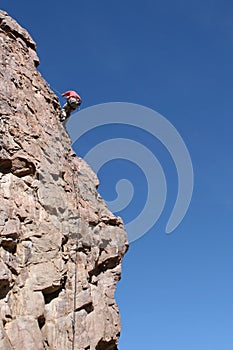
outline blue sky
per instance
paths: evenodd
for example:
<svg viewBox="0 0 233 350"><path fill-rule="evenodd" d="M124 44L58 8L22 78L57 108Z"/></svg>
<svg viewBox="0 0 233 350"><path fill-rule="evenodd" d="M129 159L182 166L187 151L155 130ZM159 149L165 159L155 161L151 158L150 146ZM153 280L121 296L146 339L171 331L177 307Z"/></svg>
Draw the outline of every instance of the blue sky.
<svg viewBox="0 0 233 350"><path fill-rule="evenodd" d="M123 326L119 350L157 349L162 350L233 350L233 257L232 250L233 184L232 139L233 123L233 5L232 1L208 0L184 1L128 0L116 2L105 1L73 1L65 2L52 0L44 2L1 0L1 8L5 10L30 32L37 44L41 64L39 69L51 86L60 92L70 89L78 90L84 100L82 108L105 102L119 101L136 103L155 109L170 121L183 137L192 159L195 178L195 187L189 211L180 225L172 234L166 235L164 230L174 202L177 184L176 174L169 155L157 140L149 141L146 135L137 136L140 142L149 145L162 164L167 177L168 187L168 199L163 214L155 226L144 236L132 244L124 260L122 280L118 285L117 295ZM125 166L118 164L114 169L100 172L102 196L112 197L111 179L118 178L117 169L131 171L137 177L133 180L139 189L143 179L139 170L134 169L132 164ZM144 191L138 193L133 205L121 214L126 222L133 214L133 210L139 210L144 197ZM91 136L78 144L80 154L85 154L93 142L105 137L103 129L99 136ZM128 135L126 130L120 130L120 135ZM136 137L135 129L130 135Z"/></svg>

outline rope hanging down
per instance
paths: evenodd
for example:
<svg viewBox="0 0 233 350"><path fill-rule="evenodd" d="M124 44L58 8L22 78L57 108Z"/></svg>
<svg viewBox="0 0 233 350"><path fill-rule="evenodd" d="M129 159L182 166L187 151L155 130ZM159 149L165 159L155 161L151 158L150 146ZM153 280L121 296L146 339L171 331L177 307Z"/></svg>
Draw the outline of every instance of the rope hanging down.
<svg viewBox="0 0 233 350"><path fill-rule="evenodd" d="M57 93L61 96L62 96L62 93L56 89L50 84L46 81L48 87Z"/></svg>
<svg viewBox="0 0 233 350"><path fill-rule="evenodd" d="M76 317L76 312L75 314L76 309L76 305L77 287L77 267L78 259L79 243L79 236L77 233L77 236L75 246L75 262L74 281L74 294L73 307L72 326L72 350L75 350L75 335ZM77 197L78 188L76 192L76 190L74 178L74 170L72 166L72 178L73 186L75 193L75 201L78 212L78 215L77 228L79 227L79 223L80 215L78 203L78 195Z"/></svg>

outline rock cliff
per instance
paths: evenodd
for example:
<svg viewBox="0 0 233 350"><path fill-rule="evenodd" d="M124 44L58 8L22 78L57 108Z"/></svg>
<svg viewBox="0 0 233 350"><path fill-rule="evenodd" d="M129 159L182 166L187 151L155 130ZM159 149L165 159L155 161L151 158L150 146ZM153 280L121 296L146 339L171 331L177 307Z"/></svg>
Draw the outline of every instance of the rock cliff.
<svg viewBox="0 0 233 350"><path fill-rule="evenodd" d="M70 140L59 119L60 106L57 98L48 86L36 68L39 62L36 52L36 45L26 30L19 26L7 13L0 11L0 53L1 57L0 80L0 349L9 350L73 349L82 350L116 350L120 329L120 321L118 308L114 299L114 292L121 273L121 261L127 249L127 240L122 221L109 211L97 191L98 179L86 163L75 155L70 146Z"/></svg>

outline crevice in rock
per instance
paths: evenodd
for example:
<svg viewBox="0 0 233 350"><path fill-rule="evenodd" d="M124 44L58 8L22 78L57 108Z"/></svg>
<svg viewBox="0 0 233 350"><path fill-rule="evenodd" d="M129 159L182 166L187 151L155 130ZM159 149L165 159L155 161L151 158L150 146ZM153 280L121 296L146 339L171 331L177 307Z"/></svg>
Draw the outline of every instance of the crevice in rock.
<svg viewBox="0 0 233 350"><path fill-rule="evenodd" d="M65 251L64 246L67 244L68 240L68 236L63 236L62 238L61 247L61 251L64 252Z"/></svg>
<svg viewBox="0 0 233 350"><path fill-rule="evenodd" d="M87 254L91 252L91 246L88 246L84 244L81 245L76 248L77 253L78 252L82 252L87 255Z"/></svg>
<svg viewBox="0 0 233 350"><path fill-rule="evenodd" d="M13 275L18 276L19 274L18 270L17 272L17 266L19 265L13 266L14 263L17 264L14 262L6 262L6 264L9 269L12 273Z"/></svg>
<svg viewBox="0 0 233 350"><path fill-rule="evenodd" d="M4 249L10 253L15 254L16 252L17 245L18 241L18 239L16 239L9 237L2 237L0 240L0 244Z"/></svg>
<svg viewBox="0 0 233 350"><path fill-rule="evenodd" d="M4 299L10 290L10 285L9 280L2 280L0 283L0 299Z"/></svg>
<svg viewBox="0 0 233 350"><path fill-rule="evenodd" d="M44 343L45 349L49 349L49 343L47 339L44 339Z"/></svg>
<svg viewBox="0 0 233 350"><path fill-rule="evenodd" d="M18 213L17 212L16 216L22 224L26 219L28 217L26 216L27 215L23 216Z"/></svg>
<svg viewBox="0 0 233 350"><path fill-rule="evenodd" d="M115 256L115 257L110 258L106 260L100 264L97 264L93 270L89 271L89 275L90 277L94 276L98 276L99 274L111 269L115 268L119 263L120 262L120 258L119 256Z"/></svg>
<svg viewBox="0 0 233 350"><path fill-rule="evenodd" d="M33 108L31 107L30 106L27 102L26 105L31 113L34 114L35 114L35 112Z"/></svg>
<svg viewBox="0 0 233 350"><path fill-rule="evenodd" d="M0 172L4 174L10 173L11 171L12 165L12 161L9 159L0 159Z"/></svg>
<svg viewBox="0 0 233 350"><path fill-rule="evenodd" d="M61 285L57 287L51 287L44 290L42 290L43 296L44 296L45 304L49 304L52 300L58 297L61 292L61 291L65 289L66 282L67 280L67 276L63 276L63 280Z"/></svg>
<svg viewBox="0 0 233 350"><path fill-rule="evenodd" d="M113 339L109 341L101 340L99 341L96 347L96 350L118 350L116 344L114 340Z"/></svg>
<svg viewBox="0 0 233 350"><path fill-rule="evenodd" d="M88 303L84 305L83 305L75 310L75 311L79 312L77 311L85 310L88 314L92 312L94 309L93 303L91 302Z"/></svg>
<svg viewBox="0 0 233 350"><path fill-rule="evenodd" d="M45 324L45 320L46 322L45 317L46 316L42 315L38 317L38 324L40 329L42 329Z"/></svg>
<svg viewBox="0 0 233 350"><path fill-rule="evenodd" d="M45 304L49 304L52 300L58 297L62 290L61 286L59 289L55 290L56 291L49 293L44 292L46 291L42 291L44 297L45 303Z"/></svg>

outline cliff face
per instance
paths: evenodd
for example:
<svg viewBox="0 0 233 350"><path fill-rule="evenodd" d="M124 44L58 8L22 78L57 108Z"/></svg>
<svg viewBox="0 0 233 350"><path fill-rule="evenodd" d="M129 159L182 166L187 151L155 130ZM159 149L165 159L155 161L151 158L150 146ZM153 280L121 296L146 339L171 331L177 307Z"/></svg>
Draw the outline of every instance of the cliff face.
<svg viewBox="0 0 233 350"><path fill-rule="evenodd" d="M127 249L127 240L121 219L114 216L107 208L97 192L98 180L87 164L75 155L70 146L70 140L58 118L60 108L57 98L47 85L35 67L40 63L35 51L36 45L27 32L4 12L0 10L0 52L1 56L0 81L0 349L9 350L66 349L89 350L116 350L120 328L119 312L114 297L115 286L121 275L121 261Z"/></svg>

